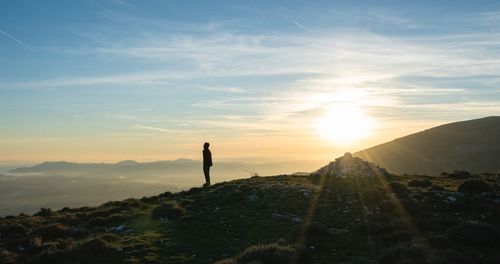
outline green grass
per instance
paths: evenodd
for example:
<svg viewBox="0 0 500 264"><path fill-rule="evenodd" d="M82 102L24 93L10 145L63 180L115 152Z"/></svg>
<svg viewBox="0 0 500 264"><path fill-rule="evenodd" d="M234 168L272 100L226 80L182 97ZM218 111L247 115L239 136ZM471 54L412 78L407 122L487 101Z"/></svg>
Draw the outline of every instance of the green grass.
<svg viewBox="0 0 500 264"><path fill-rule="evenodd" d="M404 184L415 179L430 179L434 185L444 186L446 192L434 190L430 187L410 187L408 192L393 194L384 189L387 181L368 179L340 179L331 181L324 188L314 185L306 176L276 176L272 177L255 177L218 184L205 188L141 199L129 199L124 201L110 202L98 207L75 209L47 213L36 217L24 216L0 219L0 232L12 224L19 224L30 230L56 222L62 222L73 230L84 230L73 234L75 244L74 249L57 249L58 241L53 242L54 248L49 252L51 263L71 263L84 242L112 233L117 240L106 243L112 250L112 254L99 255L80 259L82 263L211 263L236 256L251 246L278 243L285 246L303 245L309 251L313 263L372 263L382 257L398 262L401 255L412 250L413 244L417 243L426 260L438 259L443 261L443 256L470 258L477 262L493 263L500 258L497 253L500 245L496 244L489 248L476 247L446 240L448 229L455 227L453 235L460 234L460 225L472 221L487 224L493 228L498 228L500 209L490 198L479 196L461 196L456 193L456 188L465 180L456 180L444 177L412 176L403 176L392 179ZM18 262L37 261L42 245L33 246L34 237L27 233L23 252L6 236L2 236L0 248L18 254ZM169 218L155 219L151 216L154 209L163 204L174 204L180 213ZM111 223L88 222L94 217L109 217L117 214L124 216ZM483 179L492 184L498 184L498 177L482 175ZM450 204L444 200L448 194L458 199ZM116 231L119 225L125 226Z"/></svg>

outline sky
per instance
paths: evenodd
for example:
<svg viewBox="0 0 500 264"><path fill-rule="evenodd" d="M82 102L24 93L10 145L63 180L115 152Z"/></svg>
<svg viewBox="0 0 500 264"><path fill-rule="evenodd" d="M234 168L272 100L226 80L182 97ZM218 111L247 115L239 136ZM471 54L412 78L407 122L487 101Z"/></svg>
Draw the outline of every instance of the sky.
<svg viewBox="0 0 500 264"><path fill-rule="evenodd" d="M19 1L0 1L0 162L60 160L80 161L157 160L184 158L200 159L203 142L210 141L215 160L279 161L284 160L330 160L348 151L353 152L444 123L500 114L500 3L495 1L161 1L102 0L74 1Z"/></svg>

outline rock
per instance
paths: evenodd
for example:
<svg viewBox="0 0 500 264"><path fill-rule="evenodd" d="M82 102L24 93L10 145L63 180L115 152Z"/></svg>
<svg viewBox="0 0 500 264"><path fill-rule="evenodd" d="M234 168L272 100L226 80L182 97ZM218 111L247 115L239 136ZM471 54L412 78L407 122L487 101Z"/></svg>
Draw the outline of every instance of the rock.
<svg viewBox="0 0 500 264"><path fill-rule="evenodd" d="M464 182L458 187L458 191L462 193L469 194L474 194L489 193L493 191L493 190L490 185L483 181L479 180L468 180Z"/></svg>
<svg viewBox="0 0 500 264"><path fill-rule="evenodd" d="M116 226L114 229L114 231L120 232L124 230L125 229L125 225L118 225L120 226Z"/></svg>
<svg viewBox="0 0 500 264"><path fill-rule="evenodd" d="M432 186L432 181L431 181L427 179L424 179L420 180L412 180L408 182L408 186L411 187L428 187Z"/></svg>
<svg viewBox="0 0 500 264"><path fill-rule="evenodd" d="M346 177L352 176L363 177L381 177L390 175L386 170L377 166L373 163L365 161L357 157L353 157L351 153L347 153L342 157L340 157L331 162L327 165L321 168L312 174L313 177L323 176Z"/></svg>
<svg viewBox="0 0 500 264"><path fill-rule="evenodd" d="M447 196L445 202L452 203L456 201L458 199L453 196Z"/></svg>

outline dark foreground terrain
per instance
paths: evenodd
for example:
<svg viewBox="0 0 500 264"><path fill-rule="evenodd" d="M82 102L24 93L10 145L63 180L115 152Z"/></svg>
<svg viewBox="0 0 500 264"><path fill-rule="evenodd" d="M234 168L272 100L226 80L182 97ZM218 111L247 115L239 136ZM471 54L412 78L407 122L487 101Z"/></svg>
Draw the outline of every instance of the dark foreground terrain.
<svg viewBox="0 0 500 264"><path fill-rule="evenodd" d="M261 263L500 263L500 216L499 175L490 174L470 175L464 171L435 177L422 176L334 177L285 175L270 177L256 177L217 184L207 188L195 188L177 193L166 192L157 196L109 202L96 207L67 208L57 211L43 209L33 215L8 216L0 219L0 263Z"/></svg>

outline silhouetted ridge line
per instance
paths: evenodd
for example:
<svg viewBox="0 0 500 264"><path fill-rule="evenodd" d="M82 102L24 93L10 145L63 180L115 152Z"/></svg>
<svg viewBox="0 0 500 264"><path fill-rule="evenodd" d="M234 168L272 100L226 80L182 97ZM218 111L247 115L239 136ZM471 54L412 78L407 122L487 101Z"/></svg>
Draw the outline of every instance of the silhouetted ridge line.
<svg viewBox="0 0 500 264"><path fill-rule="evenodd" d="M500 165L498 161L500 156L500 116L492 116L483 118L446 124L435 127L381 144L365 150L354 153L355 156L374 163L393 173L402 174L426 174L437 175L446 171L462 170L479 173L486 172L496 173L500 172Z"/></svg>

